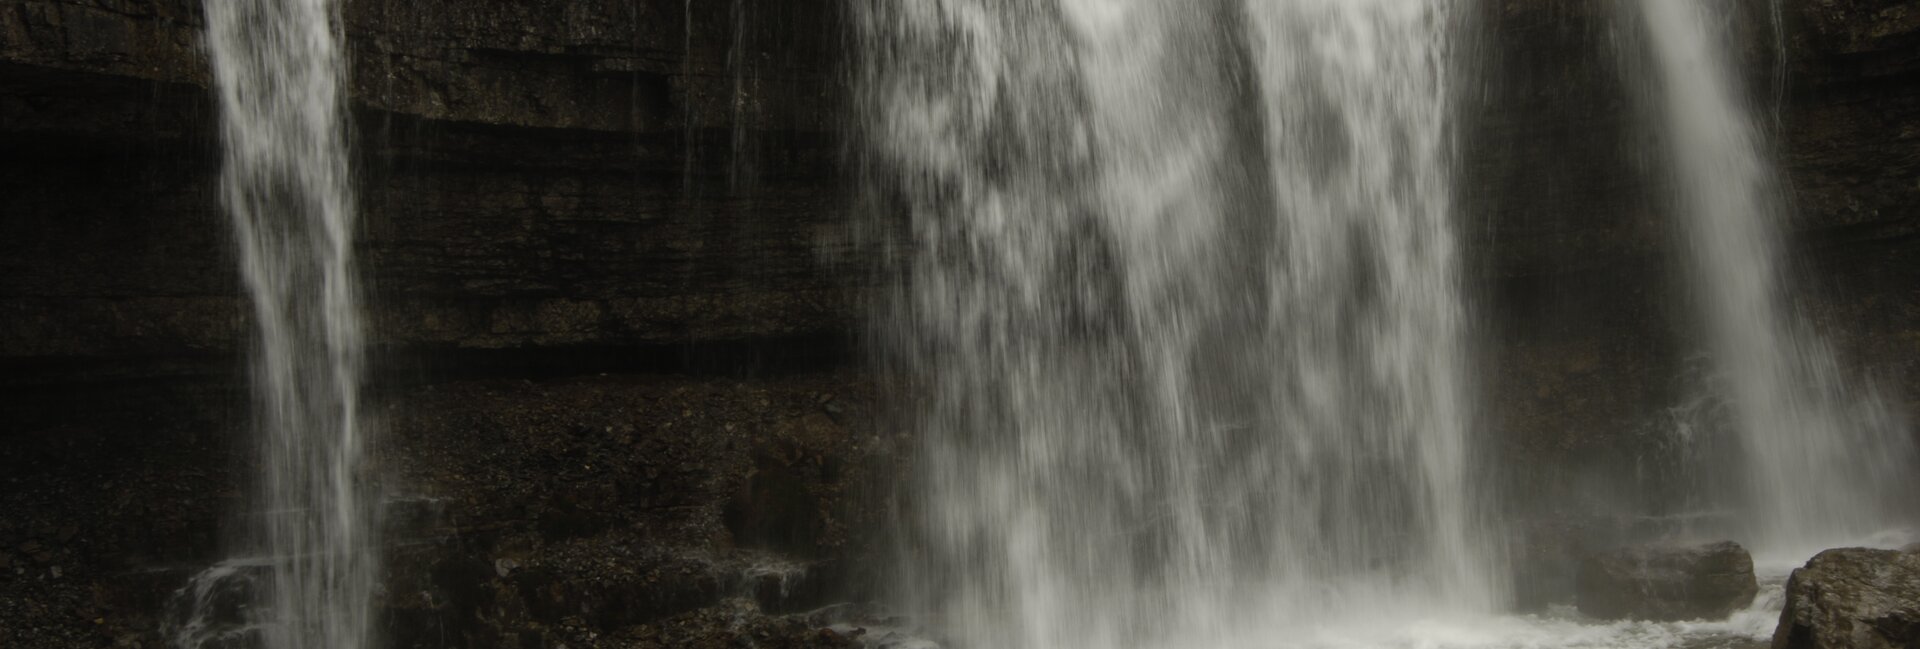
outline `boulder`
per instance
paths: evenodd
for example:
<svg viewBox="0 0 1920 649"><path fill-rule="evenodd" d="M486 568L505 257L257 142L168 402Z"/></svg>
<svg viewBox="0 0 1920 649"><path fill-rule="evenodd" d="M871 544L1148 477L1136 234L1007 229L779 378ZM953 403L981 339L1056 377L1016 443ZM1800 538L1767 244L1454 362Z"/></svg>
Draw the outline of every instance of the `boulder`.
<svg viewBox="0 0 1920 649"><path fill-rule="evenodd" d="M1662 621L1723 618L1751 603L1758 589L1750 554L1733 541L1697 545L1647 545L1622 548L1587 557L1582 561L1576 581L1576 602L1581 613L1601 619L1638 619Z"/></svg>
<svg viewBox="0 0 1920 649"><path fill-rule="evenodd" d="M1882 649L1920 647L1920 555L1915 552L1853 548L1826 550L1792 573L1787 586L1786 601L1771 644L1774 649Z"/></svg>
<svg viewBox="0 0 1920 649"><path fill-rule="evenodd" d="M1608 543L1612 528L1599 519L1544 518L1519 522L1508 552L1514 604L1517 610L1525 612L1540 612L1555 604L1567 604L1574 601L1576 589L1575 578L1582 560L1600 548L1617 545L1617 541Z"/></svg>

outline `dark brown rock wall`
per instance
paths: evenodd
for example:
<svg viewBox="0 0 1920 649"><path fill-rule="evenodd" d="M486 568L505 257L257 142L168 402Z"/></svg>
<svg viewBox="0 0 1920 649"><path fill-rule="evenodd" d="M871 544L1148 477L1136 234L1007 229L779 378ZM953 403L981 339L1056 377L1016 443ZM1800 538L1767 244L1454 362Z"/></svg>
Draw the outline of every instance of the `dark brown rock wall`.
<svg viewBox="0 0 1920 649"><path fill-rule="evenodd" d="M1646 476L1659 463L1670 411L1698 390L1700 366L1686 359L1703 348L1682 267L1678 217L1666 204L1664 158L1648 99L1646 49L1629 3L1579 0L1567 2L1485 2L1474 16L1476 60L1485 66L1468 75L1462 232L1480 280L1479 305L1486 332L1488 419L1512 478L1508 494L1535 512L1640 512L1673 508L1671 476ZM1777 37L1767 3L1728 3L1744 45L1737 54L1763 126L1772 134L1795 214L1789 233L1793 307L1808 316L1850 369L1909 409L1920 406L1920 383L1912 365L1920 356L1920 265L1914 264L1920 200L1920 22L1911 1L1784 0Z"/></svg>
<svg viewBox="0 0 1920 649"><path fill-rule="evenodd" d="M738 343L807 350L854 333L864 274L821 263L847 208L839 171L843 4L835 0L350 0L344 15L351 65L364 266L382 362L412 355L439 369L497 353L546 371L684 368L687 357ZM232 442L245 420L240 351L249 328L216 191L219 138L193 0L0 0L0 294L0 442L10 451L0 468L41 486L8 494L19 511L89 510L191 538L149 561L202 561L218 551L213 521L233 509ZM1474 69L1464 75L1462 231L1476 286L1490 450L1514 507L1540 519L1670 510L1672 484L1641 470L1667 451L1659 417L1687 393L1692 326L1675 271L1674 224L1661 203L1630 34L1611 0L1485 0L1472 13ZM1920 413L1920 236L1920 4L1907 0L1787 0L1785 86L1766 30L1748 25L1750 79L1778 108L1779 145L1799 216L1792 230L1804 307L1852 365ZM815 523L751 522L805 458L729 447L722 478L685 477L647 498L687 497L704 530L733 515L741 537L789 537ZM628 524L670 511L667 500L625 504L595 488L638 490L633 474L611 481L582 473L580 494L534 499L527 515L488 511L526 536L553 502L575 502L561 520ZM394 430L457 436L516 416L487 409L440 428L423 408ZM441 487L483 510L494 492L454 489L460 462L422 463L410 482ZM62 524L0 526L19 563L43 572L49 567L16 546L62 536ZM71 593L32 605L84 629L101 604ZM181 512L119 497L129 484L176 485ZM98 541L84 532L64 552L125 558L124 540ZM589 437L539 452L627 453L626 442ZM530 584L535 576L480 578L490 588ZM127 563L94 572L104 582L134 574Z"/></svg>
<svg viewBox="0 0 1920 649"><path fill-rule="evenodd" d="M821 242L841 219L837 142L831 132L838 99L836 2L622 2L351 2L344 15L351 55L364 262L380 342L394 346L490 348L662 344L820 336L849 330L848 284L818 263ZM232 353L246 332L216 193L218 129L198 42L198 5L190 2L85 2L62 0L0 3L0 136L8 144L3 211L9 233L0 308L11 316L0 334L0 359Z"/></svg>
<svg viewBox="0 0 1920 649"><path fill-rule="evenodd" d="M1490 444L1484 459L1502 476L1503 498L1516 519L1517 590L1525 605L1572 601L1568 570L1581 544L1544 530L1576 529L1618 542L1653 539L1720 522L1695 516L1708 506L1687 495L1727 488L1713 458L1723 449L1700 445L1699 426L1713 424L1712 404L1700 402L1709 366L1678 240L1683 225L1668 204L1667 172L1649 83L1648 49L1628 2L1573 0L1565 2L1482 2L1472 16L1471 69L1464 76L1462 234L1474 272L1485 347L1480 357ZM1911 414L1920 410L1920 264L1916 264L1920 168L1920 30L1912 1L1782 0L1778 33L1766 2L1725 3L1743 42L1737 56L1782 170L1795 217L1789 227L1791 303L1832 346L1858 388L1878 390ZM1692 442L1676 434L1682 423L1696 428Z"/></svg>
<svg viewBox="0 0 1920 649"><path fill-rule="evenodd" d="M1845 362L1871 376L1875 386L1913 414L1920 408L1920 304L1920 182L1920 4L1886 0L1819 0L1795 3L1790 17L1785 156L1798 210L1804 295L1815 324L1833 338Z"/></svg>
<svg viewBox="0 0 1920 649"><path fill-rule="evenodd" d="M1639 74L1622 35L1625 3L1597 0L1564 2L1486 2L1473 15L1469 70L1463 75L1462 236L1473 271L1477 311L1486 345L1481 356L1486 423L1495 433L1488 455L1506 479L1505 492L1519 510L1549 516L1637 511L1644 496L1616 484L1620 466L1631 465L1646 445L1640 436L1649 414L1671 404L1684 346L1672 301L1671 241L1678 230L1656 206L1647 152L1652 145L1636 103Z"/></svg>
<svg viewBox="0 0 1920 649"><path fill-rule="evenodd" d="M807 610L849 590L859 577L845 556L870 553L868 494L865 380L845 372L792 374L847 364L858 275L837 274L819 260L842 215L837 135L838 3L827 0L350 1L343 14L351 56L354 160L361 208L360 251L376 350L379 456L390 471L388 582L407 596L380 603L392 646L593 646L621 632L621 646L723 644L736 634L791 633L794 646L841 646L800 620L739 623L744 613ZM199 1L0 0L0 279L0 507L0 646L156 646L167 597L191 575L233 550L228 531L243 526L249 466L244 348L251 329L217 192L219 129L199 43ZM642 377L531 384L519 378L605 372L645 373ZM479 383L442 382L475 373L514 379Z"/></svg>

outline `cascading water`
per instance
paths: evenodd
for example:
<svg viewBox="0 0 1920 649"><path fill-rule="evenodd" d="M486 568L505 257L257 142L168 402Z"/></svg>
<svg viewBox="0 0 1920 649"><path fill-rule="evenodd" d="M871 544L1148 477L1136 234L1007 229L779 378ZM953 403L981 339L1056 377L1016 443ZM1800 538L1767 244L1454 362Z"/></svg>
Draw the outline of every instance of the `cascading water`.
<svg viewBox="0 0 1920 649"><path fill-rule="evenodd" d="M1697 284L1719 379L1715 388L1731 407L1741 459L1743 538L1755 550L1761 563L1797 564L1821 549L1859 543L1870 535L1910 521L1915 452L1905 427L1880 400L1855 387L1840 369L1823 341L1790 306L1782 262L1783 224L1787 211L1754 108L1741 89L1733 63L1729 13L1715 3L1696 0L1642 0L1639 4L1656 60L1661 108Z"/></svg>
<svg viewBox="0 0 1920 649"><path fill-rule="evenodd" d="M1098 647L1270 643L1349 616L1366 621L1490 609L1499 598L1496 543L1470 470L1471 382L1450 189L1449 4L1415 0L1312 0L1299 2L872 0L855 5L864 62L858 81L875 223L905 240L904 277L881 309L877 328L889 359L927 390L917 421L925 444L909 590L960 646Z"/></svg>
<svg viewBox="0 0 1920 649"><path fill-rule="evenodd" d="M257 335L253 366L259 450L256 557L238 559L203 576L203 580L224 578L242 568L265 566L256 580L249 629L263 646L278 649L352 649L370 646L370 615L375 576L374 505L364 484L364 429L359 411L363 346L352 246L354 212L344 135L343 59L335 5L329 0L210 1L205 4L207 39L224 125L222 196L239 244L241 271L254 306ZM207 640L204 625L189 623L175 641L188 646Z"/></svg>

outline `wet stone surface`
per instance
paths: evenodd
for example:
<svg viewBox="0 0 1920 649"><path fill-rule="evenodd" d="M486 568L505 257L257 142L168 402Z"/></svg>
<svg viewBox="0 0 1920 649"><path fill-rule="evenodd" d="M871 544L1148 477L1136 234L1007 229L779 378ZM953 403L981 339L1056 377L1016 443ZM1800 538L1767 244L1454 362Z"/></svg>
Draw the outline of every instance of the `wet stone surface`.
<svg viewBox="0 0 1920 649"><path fill-rule="evenodd" d="M468 381L406 388L383 400L376 453L385 493L384 580L375 606L388 647L735 646L749 637L760 646L843 647L849 639L819 631L840 620L813 620L803 614L838 601L871 595L872 568L860 559L877 555L877 480L898 466L874 427L870 385L852 374L831 372L746 379L669 376L598 376L540 381ZM0 521L0 647L167 646L160 630L180 604L171 595L202 570L227 557L223 531L239 524L244 459L213 435L194 448L130 448L111 454L78 434L65 438L77 446L27 450L36 462L17 466L0 501L8 513Z"/></svg>
<svg viewBox="0 0 1920 649"><path fill-rule="evenodd" d="M1662 621L1700 619L1721 619L1751 604L1758 591L1752 560L1745 549L1732 541L1694 545L1644 545L1617 549L1590 556L1582 562L1577 579L1577 601L1580 612L1601 619L1633 619Z"/></svg>
<svg viewBox="0 0 1920 649"><path fill-rule="evenodd" d="M1786 602L1773 641L1773 649L1887 649L1920 646L1920 555L1911 547L1904 551L1874 550L1859 548L1827 550L1795 571L1788 582Z"/></svg>

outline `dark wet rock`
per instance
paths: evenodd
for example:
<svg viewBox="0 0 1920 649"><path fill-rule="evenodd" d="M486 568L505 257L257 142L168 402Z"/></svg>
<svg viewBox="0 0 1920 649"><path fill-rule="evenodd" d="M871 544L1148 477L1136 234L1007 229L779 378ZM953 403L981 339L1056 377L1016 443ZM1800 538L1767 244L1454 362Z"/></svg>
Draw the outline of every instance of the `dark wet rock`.
<svg viewBox="0 0 1920 649"><path fill-rule="evenodd" d="M341 8L351 69L361 216L360 242L377 341L386 348L455 357L447 352L722 344L834 336L850 328L864 274L834 273L818 260L844 210L837 175L839 3L816 0L687 3L676 0L492 3L430 1L399 3L353 0ZM0 160L0 205L9 232L0 253L0 360L33 359L51 378L102 380L85 364L105 358L129 361L123 371L177 378L180 369L159 359L225 357L244 349L247 314L217 197L218 133L202 49L199 1L19 0L0 7L0 133L9 154Z"/></svg>
<svg viewBox="0 0 1920 649"><path fill-rule="evenodd" d="M589 646L728 648L747 646L771 649L843 649L862 646L859 632L840 630L805 615L772 616L759 613L745 602L733 601L721 605L673 617L654 624L629 628Z"/></svg>
<svg viewBox="0 0 1920 649"><path fill-rule="evenodd" d="M376 603L382 632L397 647L520 647L520 636L561 641L571 647L634 646L613 641L641 625L661 633L666 620L679 619L675 639L693 638L696 625L734 618L701 612L731 608L734 600L766 619L872 593L854 558L873 555L880 512L855 486L877 480L858 459L874 433L869 422L838 424L820 414L816 394L832 390L840 401L870 409L872 385L854 373L818 373L761 378L614 375L537 381L489 380L392 387L383 400L377 458L387 484L405 486L387 505L384 593ZM247 459L237 431L176 448L140 436L154 429L134 424L123 430L50 434L0 453L0 550L13 564L0 575L0 647L106 646L132 635L145 647L169 646L160 633L172 594L227 553L221 532L241 504ZM747 484L762 449L812 498L812 537L793 539L815 551L807 558L736 541L724 520L728 503ZM800 637L817 629L770 622L774 637ZM582 516L593 521L556 532L550 521ZM56 553L45 565L20 550L27 543L37 553ZM842 458L838 471L822 471L821 459ZM730 622L707 630L735 638ZM55 564L64 572L59 580L47 578ZM234 609L231 596L213 606Z"/></svg>
<svg viewBox="0 0 1920 649"><path fill-rule="evenodd" d="M528 566L502 578L479 562L459 559L442 560L430 568L423 583L403 573L388 580L394 589L416 595L387 601L381 608L387 636L398 646L437 646L435 634L453 634L469 643L492 637L572 629L577 636L593 635L598 641L718 607L735 610L734 623L791 613L824 604L806 566L765 554L651 546L631 536L611 536L544 549Z"/></svg>
<svg viewBox="0 0 1920 649"><path fill-rule="evenodd" d="M1772 641L1772 649L1888 649L1920 647L1920 553L1852 548L1824 551L1792 573L1787 586L1786 603Z"/></svg>
<svg viewBox="0 0 1920 649"><path fill-rule="evenodd" d="M1700 529L1723 529L1729 522L1719 515L1615 516L1588 514L1531 517L1515 521L1507 548L1514 606L1520 611L1540 611L1554 605L1572 605L1576 602L1578 576L1583 563L1607 550L1641 544L1649 539L1687 538Z"/></svg>
<svg viewBox="0 0 1920 649"><path fill-rule="evenodd" d="M872 275L820 263L844 217L838 120L845 4L834 0L347 1L342 10L350 56L366 268L385 416L381 462L397 485L425 487L440 504L431 516L396 511L389 610L400 646L833 646L814 623L740 611L791 611L859 591L873 514L854 495L877 483L869 462L901 462L907 439L861 428L876 418L860 378L809 375L750 382L672 376L715 366L765 377L763 358L805 355L809 371L854 361L828 342L856 338L858 303ZM159 599L218 557L243 499L246 315L216 194L217 134L199 39L200 0L15 0L0 7L0 207L8 236L0 238L0 467L0 539L13 567L0 571L0 647L157 646ZM1650 197L1616 8L1610 0L1527 0L1475 4L1477 69L1462 139L1462 245L1485 298L1497 464L1522 514L1629 510L1666 492L1620 493L1619 480L1664 443L1639 420L1672 405L1683 348L1666 291L1672 225ZM1890 395L1920 404L1920 373L1908 371L1920 315L1916 255L1920 121L1920 14L1889 0L1786 2L1789 87L1755 92L1779 100L1782 159L1796 199L1795 252L1829 281L1809 311L1851 358L1887 359ZM1536 546L1533 601L1565 601L1577 557L1598 543L1579 525ZM464 382L418 391L413 370L570 377L609 369L654 375L598 381ZM716 568L745 552L805 565L804 577ZM1753 77L1773 77L1766 42L1744 48ZM665 581L672 606L639 601L648 574Z"/></svg>
<svg viewBox="0 0 1920 649"><path fill-rule="evenodd" d="M756 455L753 471L724 509L724 521L735 543L748 547L757 547L786 551L808 556L815 552L814 539L822 524L820 520L822 513L817 500L809 491L800 470L793 463L769 453Z"/></svg>
<svg viewBox="0 0 1920 649"><path fill-rule="evenodd" d="M866 464L847 464L836 472L821 471L822 457L859 457L858 444L874 435L868 427L836 424L818 413L815 394L828 387L853 404L870 400L870 387L851 375L830 374L755 381L621 376L545 381L484 381L443 384L405 394L390 424L395 445L389 450L410 486L445 508L448 527L440 539L399 549L390 561L389 593L402 593L383 604L387 632L401 646L436 646L441 633L479 647L508 636L578 646L652 646L641 640L623 641L644 626L659 635L672 619L689 635L694 624L715 621L703 611L746 610L730 623L752 630L776 616L807 610L866 592L848 567L873 551L876 536L853 533L877 524L877 503L862 501L850 484L876 480ZM769 484L773 474L781 488L808 495L805 504L771 514L776 521L803 520L800 526L768 525L780 534L761 538L730 522L738 495ZM708 630L731 638L736 627L721 625Z"/></svg>
<svg viewBox="0 0 1920 649"><path fill-rule="evenodd" d="M1551 605L1573 603L1576 591L1576 578L1582 558L1591 556L1600 548L1618 545L1610 539L1609 528L1604 521L1593 519L1542 519L1527 522L1520 527L1509 552L1515 607L1522 611L1540 611Z"/></svg>
<svg viewBox="0 0 1920 649"><path fill-rule="evenodd" d="M444 384L402 395L392 419L394 464L405 484L442 502L462 534L472 534L471 525L491 525L501 551L487 556L489 561L509 557L529 569L538 563L532 548L629 533L642 534L659 544L687 547L758 547L751 538L733 538L725 514L741 493L776 472L783 488L807 494L805 510L782 513L805 522L797 527L771 527L800 535L787 537L794 545L837 554L859 542L846 532L869 516L852 501L853 484L866 480L863 464L827 471L825 458L858 457L862 441L872 436L870 424L842 426L814 413L810 392L832 385L846 400L870 399L869 387L856 375L837 373L758 381L621 376L536 382L486 381Z"/></svg>
<svg viewBox="0 0 1920 649"><path fill-rule="evenodd" d="M1507 495L1527 514L1648 510L1678 505L1695 474L1654 472L1673 451L1669 410L1685 403L1700 383L1683 381L1684 359L1701 345L1676 281L1687 251L1676 248L1676 213L1664 206L1663 170L1647 164L1646 147L1657 146L1637 84L1650 78L1631 13L1612 0L1519 0L1473 4L1477 66L1462 66L1477 91L1469 94L1460 174L1463 257L1482 280L1489 345L1489 415ZM1911 286L1920 285L1920 210L1920 156L1913 155L1920 132L1920 15L1910 3L1882 0L1727 3L1729 21L1747 21L1737 59L1773 141L1796 213L1788 225L1795 300L1833 343L1841 360L1873 364L1890 401L1920 407L1912 341L1920 331L1920 302L1911 299ZM1784 43L1773 40L1768 6L1781 8Z"/></svg>
<svg viewBox="0 0 1920 649"><path fill-rule="evenodd" d="M1758 590L1751 557L1743 547L1729 541L1699 545L1647 545L1622 548L1590 556L1582 562L1577 580L1577 606L1583 614L1602 619L1680 620L1725 618L1733 612L1750 605Z"/></svg>

